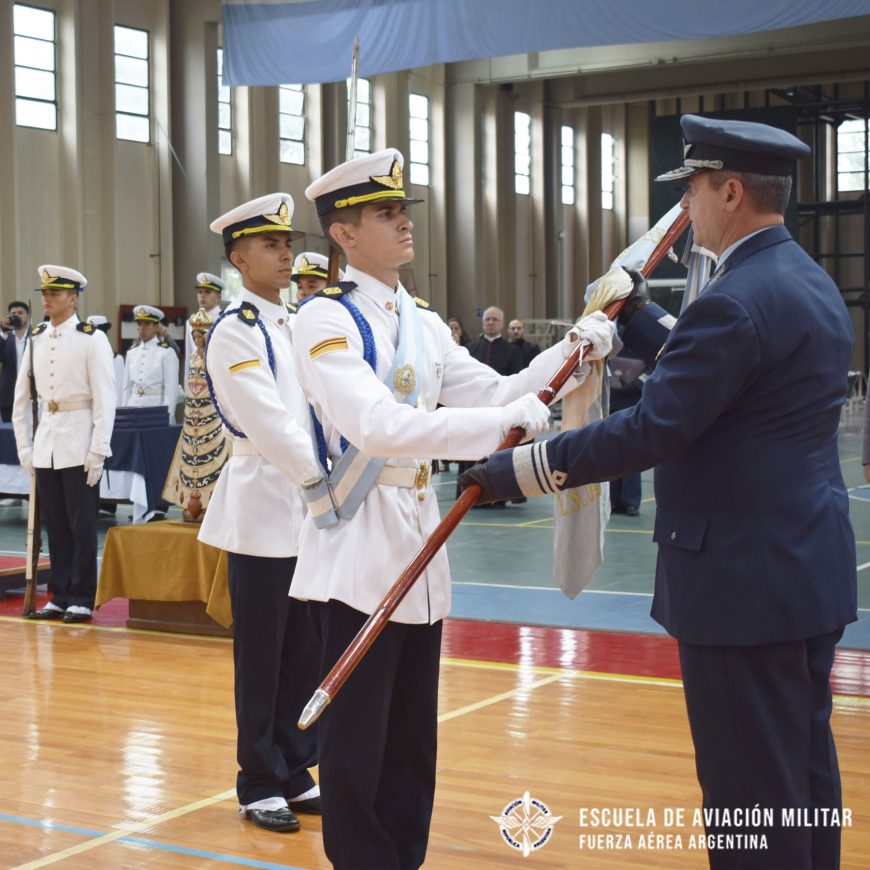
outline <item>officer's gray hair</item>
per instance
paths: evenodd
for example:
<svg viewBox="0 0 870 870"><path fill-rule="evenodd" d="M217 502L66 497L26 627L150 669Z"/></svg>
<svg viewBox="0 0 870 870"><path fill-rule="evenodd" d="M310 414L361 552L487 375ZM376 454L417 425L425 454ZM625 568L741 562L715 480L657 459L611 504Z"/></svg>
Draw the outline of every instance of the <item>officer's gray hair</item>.
<svg viewBox="0 0 870 870"><path fill-rule="evenodd" d="M749 199L759 213L776 213L784 216L787 207L792 185L792 176L770 176L740 171L722 170L710 172L710 184L713 189L720 188L728 178L736 178L740 180Z"/></svg>

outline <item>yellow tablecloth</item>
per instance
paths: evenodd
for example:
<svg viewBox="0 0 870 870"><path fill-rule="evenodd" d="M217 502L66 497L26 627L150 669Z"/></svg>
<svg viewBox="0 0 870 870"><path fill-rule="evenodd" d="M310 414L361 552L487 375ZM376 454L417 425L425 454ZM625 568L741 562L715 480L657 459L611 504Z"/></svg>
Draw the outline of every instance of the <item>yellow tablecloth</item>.
<svg viewBox="0 0 870 870"><path fill-rule="evenodd" d="M110 528L107 534L96 594L97 607L115 597L156 601L200 601L205 603L208 615L223 627L231 626L232 619L227 580L226 552L200 543L197 539L199 525L175 520Z"/></svg>

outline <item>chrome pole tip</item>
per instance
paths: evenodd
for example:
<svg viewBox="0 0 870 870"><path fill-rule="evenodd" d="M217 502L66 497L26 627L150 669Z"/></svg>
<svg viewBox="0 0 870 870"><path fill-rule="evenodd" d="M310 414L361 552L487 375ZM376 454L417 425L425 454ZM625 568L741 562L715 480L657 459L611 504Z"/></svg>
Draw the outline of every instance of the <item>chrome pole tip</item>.
<svg viewBox="0 0 870 870"><path fill-rule="evenodd" d="M297 723L299 729L305 730L317 720L331 700L329 694L322 689L317 689L306 705Z"/></svg>

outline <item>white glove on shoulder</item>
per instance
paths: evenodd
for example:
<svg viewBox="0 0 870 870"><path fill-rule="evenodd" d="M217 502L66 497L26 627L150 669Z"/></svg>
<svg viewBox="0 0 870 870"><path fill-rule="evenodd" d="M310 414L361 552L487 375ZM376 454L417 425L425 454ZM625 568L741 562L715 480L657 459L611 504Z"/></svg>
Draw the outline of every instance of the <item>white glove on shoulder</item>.
<svg viewBox="0 0 870 870"><path fill-rule="evenodd" d="M502 440L511 429L518 426L524 428L529 439L548 430L550 413L549 407L539 400L535 393L529 392L505 406L501 410L501 416Z"/></svg>
<svg viewBox="0 0 870 870"><path fill-rule="evenodd" d="M562 341L563 358L567 359L576 347L578 340L588 342L590 348L584 359L589 361L606 358L612 350L613 336L615 332L615 323L609 320L602 311L597 311L578 320L575 325L568 332Z"/></svg>
<svg viewBox="0 0 870 870"><path fill-rule="evenodd" d="M18 451L18 456L21 467L26 471L29 476L34 476L34 469L32 457L32 448L26 447Z"/></svg>
<svg viewBox="0 0 870 870"><path fill-rule="evenodd" d="M84 463L84 470L87 475L86 484L91 487L96 486L99 482L103 472L105 457L89 451Z"/></svg>

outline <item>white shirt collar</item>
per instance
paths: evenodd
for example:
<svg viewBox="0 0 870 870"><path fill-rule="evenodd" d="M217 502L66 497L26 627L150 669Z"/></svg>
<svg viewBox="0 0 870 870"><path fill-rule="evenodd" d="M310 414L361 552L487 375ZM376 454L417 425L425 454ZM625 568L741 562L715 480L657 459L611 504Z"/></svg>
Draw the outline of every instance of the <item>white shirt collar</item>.
<svg viewBox="0 0 870 870"><path fill-rule="evenodd" d="M76 329L79 319L74 311L72 315L60 324L55 326L49 322L49 328L53 330L56 333L65 333Z"/></svg>
<svg viewBox="0 0 870 870"><path fill-rule="evenodd" d="M381 306L388 301L395 301L398 288L402 286L400 281L395 290L373 277L349 265L345 270L344 280L355 283L360 290Z"/></svg>

